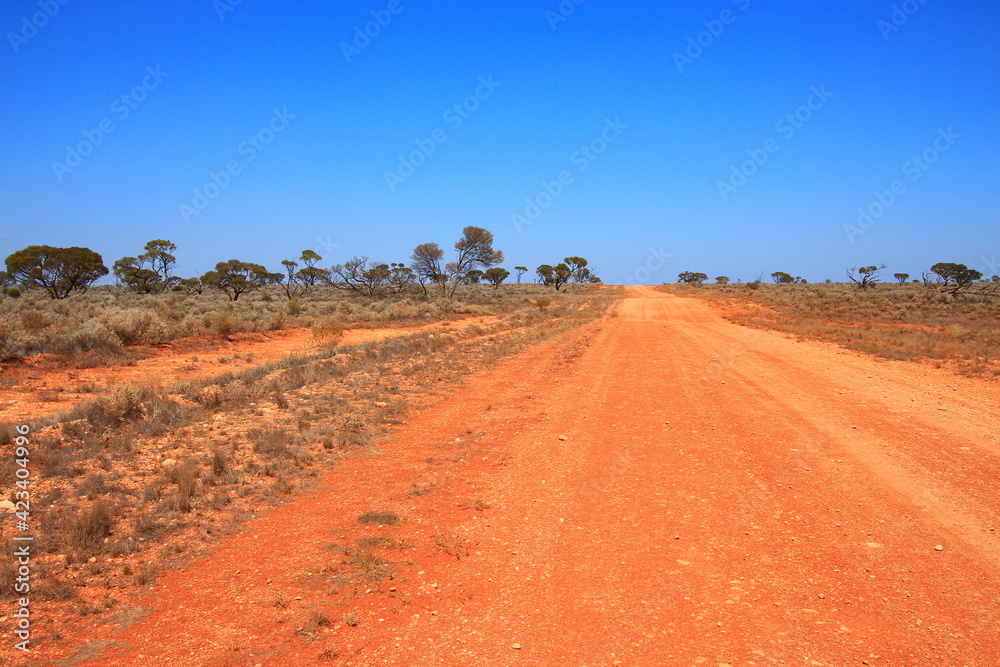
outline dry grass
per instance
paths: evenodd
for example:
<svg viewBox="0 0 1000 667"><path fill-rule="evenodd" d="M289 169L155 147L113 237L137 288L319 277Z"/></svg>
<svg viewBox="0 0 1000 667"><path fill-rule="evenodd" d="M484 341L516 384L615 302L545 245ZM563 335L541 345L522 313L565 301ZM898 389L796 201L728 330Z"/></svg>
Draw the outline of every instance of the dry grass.
<svg viewBox="0 0 1000 667"><path fill-rule="evenodd" d="M51 567L51 586L39 589L39 602L70 604L76 590L119 592L123 584L148 585L163 567L176 567L261 510L283 502L354 451L367 452L403 417L409 404L426 402L438 386L460 382L465 375L600 316L616 298L613 289L560 295L542 312L522 295L496 325L478 330L415 334L360 346L326 349L314 355L265 364L200 382L188 381L161 388L131 384L94 387L93 400L62 416L32 425L33 500L39 507L38 567ZM374 577L391 575L391 562L378 552L384 546L364 543L353 550L358 568ZM0 423L0 446L8 448L13 429ZM400 518L389 512L369 517L382 526ZM49 316L27 318L32 326L48 328ZM9 588L10 572L0 567L0 590ZM12 521L0 526L0 541L10 537ZM0 472L10 465L10 456L0 460ZM278 393L284 398L283 408L274 404ZM303 316L316 305L306 301Z"/></svg>
<svg viewBox="0 0 1000 667"><path fill-rule="evenodd" d="M551 288L533 284L511 285L496 290L485 286L462 286L453 300L422 296L417 288L391 298L371 301L325 286L314 289L306 296L287 301L276 287L248 295L234 303L217 290L198 295L178 293L142 295L111 286L100 286L57 302L37 290L24 292L19 298L9 298L0 293L0 360L46 353L67 357L66 362L82 367L118 364L136 356L135 347L152 346L186 337L212 337L232 339L244 334L265 332L288 328L310 327L319 345L336 346L345 328L412 326L466 317L509 313L534 296L551 294ZM569 286L568 294L586 292L587 286ZM551 301L545 295L539 302Z"/></svg>
<svg viewBox="0 0 1000 667"><path fill-rule="evenodd" d="M1000 298L947 295L922 285L910 284L882 284L873 289L861 291L847 284L763 285L752 291L744 285L689 287L667 285L662 288L683 295L707 299L718 307L726 318L738 324L781 331L811 339L833 342L854 350L896 360L928 361L934 365L948 367L965 374L994 378L1000 376Z"/></svg>
<svg viewBox="0 0 1000 667"><path fill-rule="evenodd" d="M397 525L401 519L395 513L383 511L370 511L359 516L358 521L361 524Z"/></svg>

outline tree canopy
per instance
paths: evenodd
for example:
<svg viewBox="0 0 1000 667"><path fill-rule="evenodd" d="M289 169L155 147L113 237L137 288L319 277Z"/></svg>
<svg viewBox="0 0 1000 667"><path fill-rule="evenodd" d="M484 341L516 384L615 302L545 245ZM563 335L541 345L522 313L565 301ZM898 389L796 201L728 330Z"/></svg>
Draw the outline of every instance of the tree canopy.
<svg viewBox="0 0 1000 667"><path fill-rule="evenodd" d="M77 247L61 248L44 245L33 245L14 253L6 258L7 272L12 280L23 285L42 288L54 299L63 299L78 291L83 293L98 279L108 274L109 270L104 264L101 255L87 248Z"/></svg>
<svg viewBox="0 0 1000 667"><path fill-rule="evenodd" d="M226 293L232 301L236 301L245 293L259 289L267 285L279 283L283 276L277 273L271 273L262 265L232 259L226 262L220 262L216 265L215 270L207 272L201 277L201 281L204 285L219 289Z"/></svg>

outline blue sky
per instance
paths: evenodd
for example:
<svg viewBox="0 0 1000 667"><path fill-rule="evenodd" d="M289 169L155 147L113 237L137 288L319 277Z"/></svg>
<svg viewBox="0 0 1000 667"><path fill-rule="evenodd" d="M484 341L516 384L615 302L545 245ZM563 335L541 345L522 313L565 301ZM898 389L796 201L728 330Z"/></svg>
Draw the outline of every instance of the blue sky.
<svg viewBox="0 0 1000 667"><path fill-rule="evenodd" d="M584 255L607 283L671 283L684 269L745 279L779 270L816 280L842 280L846 266L883 263L915 276L937 261L957 261L994 274L1000 250L1000 115L1000 4L986 0L810 3L745 0L692 3L549 0L503 3L382 1L349 3L201 0L176 3L64 0L7 0L0 11L0 73L4 94L0 100L0 256L32 244L93 247L109 265L158 237L176 242L180 275L199 275L229 257L262 263L273 270L308 247L324 255L324 266L358 255L405 262L416 244L434 241L449 249L467 224L490 228L511 269Z"/></svg>

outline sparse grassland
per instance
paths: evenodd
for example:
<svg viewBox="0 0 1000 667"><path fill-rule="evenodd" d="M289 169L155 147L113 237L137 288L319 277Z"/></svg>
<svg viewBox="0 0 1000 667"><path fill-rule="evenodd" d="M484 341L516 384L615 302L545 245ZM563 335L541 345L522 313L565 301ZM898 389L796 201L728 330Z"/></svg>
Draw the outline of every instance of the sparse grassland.
<svg viewBox="0 0 1000 667"><path fill-rule="evenodd" d="M17 298L0 295L0 361L43 353L61 356L78 368L119 364L151 352L149 347L189 337L238 338L243 335L295 328L311 328L318 342L335 343L343 329L406 327L473 316L500 315L522 308L529 299L552 293L552 288L533 284L505 285L498 289L483 285L461 286L453 300L441 298L434 291L425 296L416 289L380 300L361 299L328 286L315 287L309 294L288 301L276 287L248 295L235 303L216 290L190 295L176 292L145 295L110 286L92 288L88 293L54 301L38 290L26 290Z"/></svg>
<svg viewBox="0 0 1000 667"><path fill-rule="evenodd" d="M812 339L834 342L851 349L889 359L923 361L969 375L995 378L1000 376L1000 298L969 295L952 296L920 284L880 284L875 289L859 290L850 284L760 285L758 289L750 289L745 285L706 285L699 287L665 285L660 289L681 295L702 298L716 305L727 319L739 324L776 330Z"/></svg>
<svg viewBox="0 0 1000 667"><path fill-rule="evenodd" d="M526 286L509 291L477 290L465 301L446 304L418 300L370 303L340 298L305 305L299 318L314 310L309 326L318 327L325 344L314 353L256 365L207 378L163 383L123 383L92 387L93 397L62 415L30 415L23 420L32 426L32 518L37 527L35 571L39 583L31 588L40 610L60 606L81 615L118 611L127 589L150 584L163 567L181 567L217 539L267 508L287 501L346 457L371 455L393 425L401 423L410 407L426 403L471 373L603 315L619 295L613 288L588 288L552 296L544 309L530 299L542 289ZM360 345L338 345L341 323L365 320L382 324L401 312L401 322L457 317L459 312L496 315L493 324L455 329L443 327ZM40 317L53 320L53 337L67 334L76 314L63 311L64 302L38 304ZM365 576L375 576L389 566L363 544L351 556ZM244 322L267 322L269 302L251 303L248 311L230 314ZM12 597L13 571L1 569L0 598ZM14 480L12 456L0 458L0 479ZM0 424L0 446L8 448L14 432L11 424ZM395 515L375 512L358 520L389 524ZM9 551L13 522L2 522L0 540ZM206 316L188 302L179 321Z"/></svg>

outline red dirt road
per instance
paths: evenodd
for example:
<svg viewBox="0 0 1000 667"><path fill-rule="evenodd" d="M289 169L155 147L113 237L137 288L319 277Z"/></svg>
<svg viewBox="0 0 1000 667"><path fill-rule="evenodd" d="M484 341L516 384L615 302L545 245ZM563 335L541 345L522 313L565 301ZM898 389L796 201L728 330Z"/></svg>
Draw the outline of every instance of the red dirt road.
<svg viewBox="0 0 1000 667"><path fill-rule="evenodd" d="M324 487L275 510L186 570L165 575L143 604L152 611L124 631L101 630L90 638L116 642L86 665L288 665L321 663L364 665L884 665L1000 665L1000 499L999 387L912 364L885 361L727 323L701 302L636 287L612 316L471 378L448 401L415 413L378 457L351 459L326 478ZM413 546L383 554L396 562L394 578L360 585L335 576L344 555L326 547L367 535L388 536ZM371 509L394 511L405 521L392 527L358 526L357 516ZM333 625L297 632L317 609L327 611Z"/></svg>

